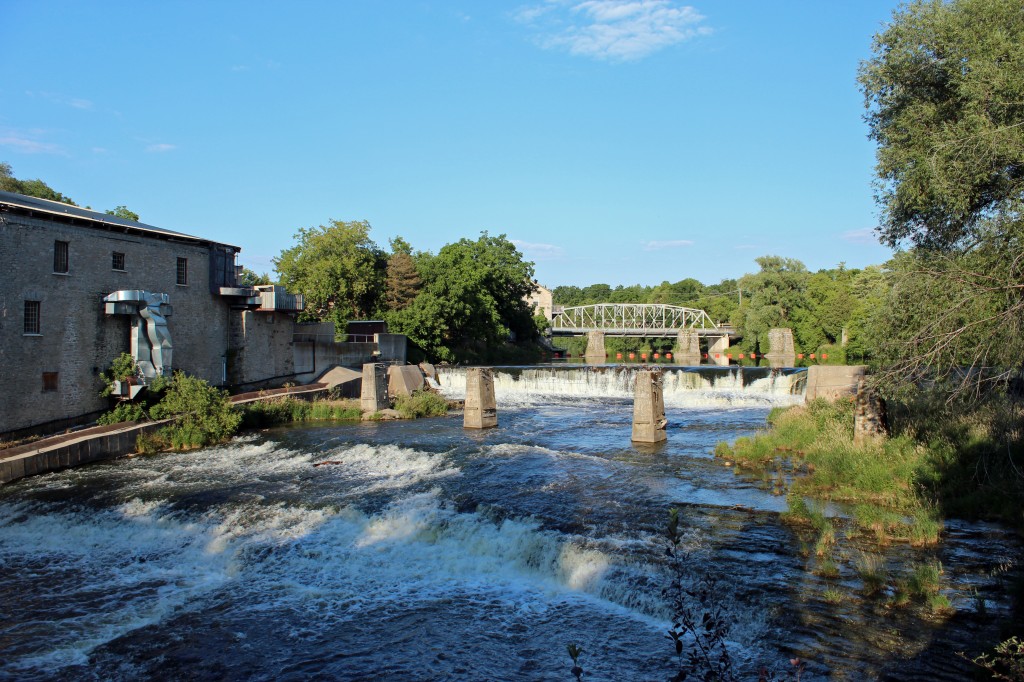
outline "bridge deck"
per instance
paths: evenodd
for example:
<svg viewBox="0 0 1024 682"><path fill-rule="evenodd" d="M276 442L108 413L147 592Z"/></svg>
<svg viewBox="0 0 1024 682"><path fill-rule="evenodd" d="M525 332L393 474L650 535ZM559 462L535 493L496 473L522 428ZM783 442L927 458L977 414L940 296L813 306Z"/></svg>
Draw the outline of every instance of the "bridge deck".
<svg viewBox="0 0 1024 682"><path fill-rule="evenodd" d="M679 331L685 330L696 332L699 337L710 336L716 337L727 336L731 338L736 338L740 335L735 328L730 326L720 326L716 328L628 328L590 327L553 327L549 329L553 336L574 336L583 335L593 331L602 331L608 336L661 337L675 337Z"/></svg>

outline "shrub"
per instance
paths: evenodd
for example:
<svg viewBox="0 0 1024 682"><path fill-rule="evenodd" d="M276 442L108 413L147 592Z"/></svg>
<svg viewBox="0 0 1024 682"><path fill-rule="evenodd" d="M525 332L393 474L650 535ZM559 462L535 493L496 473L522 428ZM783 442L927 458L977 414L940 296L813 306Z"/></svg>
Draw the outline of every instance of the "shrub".
<svg viewBox="0 0 1024 682"><path fill-rule="evenodd" d="M146 416L145 410L142 405L135 403L126 401L118 403L114 409L100 416L97 420L97 424L103 425L127 422L135 422L144 420Z"/></svg>
<svg viewBox="0 0 1024 682"><path fill-rule="evenodd" d="M204 380L188 376L180 371L176 372L162 400L150 409L150 416L156 419L175 418L175 422L161 430L161 436L173 447L178 449L203 446L224 441L233 435L241 422L241 415L229 402L227 393L211 386Z"/></svg>
<svg viewBox="0 0 1024 682"><path fill-rule="evenodd" d="M104 397L110 396L113 391L113 382L117 381L122 382L130 378L139 376L139 368L133 356L128 353L122 353L114 359L108 369L100 374L105 386L100 395Z"/></svg>
<svg viewBox="0 0 1024 682"><path fill-rule="evenodd" d="M434 392L425 390L419 390L408 396L398 396L395 403L395 409L406 418L417 418L431 416L444 416L448 410L448 403L446 399Z"/></svg>

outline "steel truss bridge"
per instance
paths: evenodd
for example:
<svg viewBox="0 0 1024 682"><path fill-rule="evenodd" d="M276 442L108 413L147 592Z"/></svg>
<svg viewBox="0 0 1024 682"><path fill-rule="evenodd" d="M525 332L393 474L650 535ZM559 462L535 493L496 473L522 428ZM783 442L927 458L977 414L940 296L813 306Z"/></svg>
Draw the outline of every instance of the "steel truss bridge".
<svg viewBox="0 0 1024 682"><path fill-rule="evenodd" d="M716 325L704 310L661 304L614 304L608 303L555 309L551 322L551 334L560 336L581 335L594 331L600 331L612 336L664 337L675 336L680 330L695 330L699 336L737 336L734 329L724 325Z"/></svg>

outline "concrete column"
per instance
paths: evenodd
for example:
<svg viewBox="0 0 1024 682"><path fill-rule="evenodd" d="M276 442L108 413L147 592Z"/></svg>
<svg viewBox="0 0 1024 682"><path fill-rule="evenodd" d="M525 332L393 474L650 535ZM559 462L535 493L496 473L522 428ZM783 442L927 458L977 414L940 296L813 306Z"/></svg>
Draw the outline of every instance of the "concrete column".
<svg viewBox="0 0 1024 682"><path fill-rule="evenodd" d="M713 364L725 366L729 365L729 360L726 355L730 346L727 334L720 337L708 336L708 360ZM716 358L717 353L720 357Z"/></svg>
<svg viewBox="0 0 1024 682"><path fill-rule="evenodd" d="M770 367L794 367L796 359L792 329L788 328L773 328L768 331L769 343L769 352L765 355L769 361Z"/></svg>
<svg viewBox="0 0 1024 682"><path fill-rule="evenodd" d="M464 411L464 428L480 429L494 427L498 425L493 379L493 372L491 368L468 368L466 372L466 393Z"/></svg>
<svg viewBox="0 0 1024 682"><path fill-rule="evenodd" d="M363 367L360 405L362 412L376 412L391 407L388 399L386 366L381 363L365 363Z"/></svg>
<svg viewBox="0 0 1024 682"><path fill-rule="evenodd" d="M676 364L688 366L695 366L700 364L701 356L700 351L699 336L696 330L679 330L677 337L677 347L674 355Z"/></svg>
<svg viewBox="0 0 1024 682"><path fill-rule="evenodd" d="M667 440L665 428L667 423L665 416L663 394L662 376L660 371L648 370L643 370L637 373L635 392L632 431L632 442L656 443Z"/></svg>
<svg viewBox="0 0 1024 682"><path fill-rule="evenodd" d="M592 331L588 333L588 343L585 355L585 359L587 363L604 362L607 356L605 346L605 334L601 331Z"/></svg>

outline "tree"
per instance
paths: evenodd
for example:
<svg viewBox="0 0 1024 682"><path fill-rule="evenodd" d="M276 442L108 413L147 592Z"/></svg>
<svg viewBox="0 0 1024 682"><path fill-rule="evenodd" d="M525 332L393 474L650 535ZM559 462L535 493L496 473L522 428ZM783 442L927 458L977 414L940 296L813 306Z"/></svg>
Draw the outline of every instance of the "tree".
<svg viewBox="0 0 1024 682"><path fill-rule="evenodd" d="M289 289L304 294L306 298L306 309L299 318L304 320L333 321L339 334L343 333L348 320L366 318L378 313L383 290L385 263L385 255L369 237L370 224L364 221L347 222L331 220L327 226L300 229L295 236L298 244L281 252L273 261L282 284Z"/></svg>
<svg viewBox="0 0 1024 682"><path fill-rule="evenodd" d="M799 310L806 307L805 291L809 274L803 263L798 260L774 256L763 256L754 260L760 267L760 273L746 275L739 280L739 287L750 295L744 299L744 304L733 315L734 324L742 328L745 345L751 349L761 348L763 352L769 348L768 330L777 327L793 327Z"/></svg>
<svg viewBox="0 0 1024 682"><path fill-rule="evenodd" d="M1024 193L1024 14L1019 0L956 0L949 2L918 0L894 12L892 23L874 39L872 58L861 64L859 78L865 97L871 138L878 142L877 171L883 215L881 239L892 247L907 239L917 245L944 248L968 246L1005 221L1018 222Z"/></svg>
<svg viewBox="0 0 1024 682"><path fill-rule="evenodd" d="M14 178L11 165L0 161L0 190L46 199L72 205L78 205L68 197L54 190L41 180L21 180Z"/></svg>
<svg viewBox="0 0 1024 682"><path fill-rule="evenodd" d="M412 255L412 247L402 237L397 237L390 242L392 249L392 255L388 258L385 286L385 303L389 310L401 310L407 307L415 298L419 292L422 282Z"/></svg>
<svg viewBox="0 0 1024 682"><path fill-rule="evenodd" d="M476 242L466 239L444 246L437 255L423 262L423 289L409 306L388 316L389 327L397 332L406 334L433 357L444 360L454 360L458 355L458 349L471 344L498 345L511 339L524 340L532 339L537 333L530 308L524 298L533 291L534 264L523 260L522 255L503 234L493 238L484 231Z"/></svg>
<svg viewBox="0 0 1024 682"><path fill-rule="evenodd" d="M1002 388L1024 366L1024 344L1019 333L1024 312L1024 223L1021 212L1024 195L1024 15L1019 0L954 0L948 3L917 1L894 12L892 23L874 39L874 56L861 65L859 79L865 96L871 137L878 143L877 168L883 222L879 236L892 247L908 241L916 248L894 260L890 273L892 288L879 320L882 357L891 385L920 385L923 379L950 379L951 395L979 394L983 387Z"/></svg>
<svg viewBox="0 0 1024 682"><path fill-rule="evenodd" d="M138 214L132 211L123 205L119 205L114 209L105 211L106 214L118 217L124 219L139 222L140 218Z"/></svg>
<svg viewBox="0 0 1024 682"><path fill-rule="evenodd" d="M273 284L268 273L259 274L249 268L243 267L237 281L238 285L244 287L253 287L263 285L268 285Z"/></svg>

